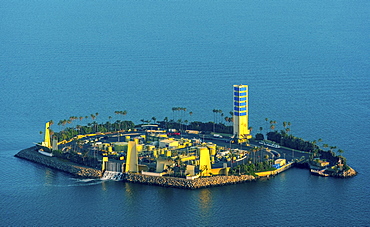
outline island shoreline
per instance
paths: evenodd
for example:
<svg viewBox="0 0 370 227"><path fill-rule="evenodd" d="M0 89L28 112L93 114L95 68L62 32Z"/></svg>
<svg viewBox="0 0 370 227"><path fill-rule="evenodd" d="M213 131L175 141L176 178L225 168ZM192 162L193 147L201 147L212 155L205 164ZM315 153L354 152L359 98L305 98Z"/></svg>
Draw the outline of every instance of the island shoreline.
<svg viewBox="0 0 370 227"><path fill-rule="evenodd" d="M255 181L262 177L249 175L229 176L219 176L205 177L194 179L188 179L164 176L148 176L137 173L124 173L122 179L124 182L145 184L148 185L155 185L165 187L170 187L186 189L197 189L236 184ZM93 178L100 179L104 173L101 170L77 164L64 159L62 160L56 157L50 157L40 154L37 147L33 146L34 147L27 148L20 151L16 154L14 156L55 169L71 174L77 177L88 178ZM351 168L341 175L330 177L345 178L354 176L358 173ZM293 165L296 167L305 169L308 167L301 165ZM277 175L278 173L271 175L265 177L267 178Z"/></svg>

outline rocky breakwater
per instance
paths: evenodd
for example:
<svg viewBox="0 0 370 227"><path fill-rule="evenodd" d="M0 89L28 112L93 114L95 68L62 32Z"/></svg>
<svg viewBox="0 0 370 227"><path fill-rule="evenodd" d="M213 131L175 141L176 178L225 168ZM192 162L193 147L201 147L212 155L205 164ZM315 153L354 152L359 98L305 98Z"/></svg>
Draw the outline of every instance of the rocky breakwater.
<svg viewBox="0 0 370 227"><path fill-rule="evenodd" d="M166 187L173 187L187 189L196 189L208 187L219 186L247 182L256 180L256 177L250 175L232 176L218 176L198 178L193 180L181 178L173 177L154 176L150 176L130 173L125 175L124 180L128 182L139 183L151 185L156 185Z"/></svg>
<svg viewBox="0 0 370 227"><path fill-rule="evenodd" d="M35 146L36 147L32 147L22 150L15 155L16 157L24 159L40 164L56 169L75 175L75 176L91 178L99 178L102 176L102 172L99 170L74 163L67 160L56 158L58 157L50 157L43 155L39 153L37 147Z"/></svg>

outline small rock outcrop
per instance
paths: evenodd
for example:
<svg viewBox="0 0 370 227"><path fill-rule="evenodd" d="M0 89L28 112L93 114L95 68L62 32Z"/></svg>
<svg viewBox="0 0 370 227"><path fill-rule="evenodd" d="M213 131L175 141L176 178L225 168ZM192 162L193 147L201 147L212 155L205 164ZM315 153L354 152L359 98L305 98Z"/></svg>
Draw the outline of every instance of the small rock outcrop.
<svg viewBox="0 0 370 227"><path fill-rule="evenodd" d="M352 177L357 175L357 173L353 168L349 167L349 169L336 174L332 174L331 176L341 178L347 178Z"/></svg>

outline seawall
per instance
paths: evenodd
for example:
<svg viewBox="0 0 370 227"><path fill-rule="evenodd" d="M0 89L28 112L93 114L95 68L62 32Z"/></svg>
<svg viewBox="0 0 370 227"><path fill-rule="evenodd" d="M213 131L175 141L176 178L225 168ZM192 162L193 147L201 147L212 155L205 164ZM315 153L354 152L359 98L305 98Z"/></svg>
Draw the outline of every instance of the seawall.
<svg viewBox="0 0 370 227"><path fill-rule="evenodd" d="M139 174L130 173L125 175L124 180L128 182L145 184L152 185L156 185L166 187L173 187L187 189L196 189L209 187L226 185L233 184L255 181L256 177L250 175L232 176L218 176L198 178L193 180L173 177L152 176L143 175Z"/></svg>
<svg viewBox="0 0 370 227"><path fill-rule="evenodd" d="M40 154L36 146L19 151L15 156L24 159L40 164L56 169L75 175L75 176L91 178L100 178L102 175L102 171L92 168L84 166L68 161L69 160L60 159L56 157L50 157Z"/></svg>

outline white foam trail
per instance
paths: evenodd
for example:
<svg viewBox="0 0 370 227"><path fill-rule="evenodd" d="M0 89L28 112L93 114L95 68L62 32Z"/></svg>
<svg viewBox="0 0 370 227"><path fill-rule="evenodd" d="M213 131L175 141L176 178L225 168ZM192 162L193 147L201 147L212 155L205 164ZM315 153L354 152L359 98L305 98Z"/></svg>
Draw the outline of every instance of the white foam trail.
<svg viewBox="0 0 370 227"><path fill-rule="evenodd" d="M123 173L119 172L109 171L105 171L102 178L100 179L103 180L108 180L121 181L123 178Z"/></svg>

